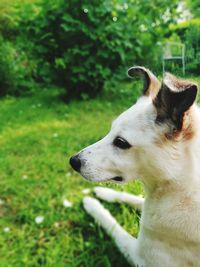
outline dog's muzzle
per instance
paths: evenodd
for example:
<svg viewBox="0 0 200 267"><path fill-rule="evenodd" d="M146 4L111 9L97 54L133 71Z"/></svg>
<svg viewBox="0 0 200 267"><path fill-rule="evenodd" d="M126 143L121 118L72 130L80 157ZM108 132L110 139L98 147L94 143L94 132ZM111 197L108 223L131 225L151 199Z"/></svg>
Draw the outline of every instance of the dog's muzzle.
<svg viewBox="0 0 200 267"><path fill-rule="evenodd" d="M76 156L72 156L69 161L70 164L75 171L80 172L81 166L81 161L78 155L74 155Z"/></svg>

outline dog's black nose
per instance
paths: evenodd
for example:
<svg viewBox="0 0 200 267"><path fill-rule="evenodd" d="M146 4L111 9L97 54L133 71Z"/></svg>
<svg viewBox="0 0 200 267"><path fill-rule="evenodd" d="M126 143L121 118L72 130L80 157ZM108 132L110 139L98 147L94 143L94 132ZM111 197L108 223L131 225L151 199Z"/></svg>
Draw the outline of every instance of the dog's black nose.
<svg viewBox="0 0 200 267"><path fill-rule="evenodd" d="M81 160L80 160L78 155L71 157L69 163L70 161L70 164L75 171L80 172L81 164Z"/></svg>

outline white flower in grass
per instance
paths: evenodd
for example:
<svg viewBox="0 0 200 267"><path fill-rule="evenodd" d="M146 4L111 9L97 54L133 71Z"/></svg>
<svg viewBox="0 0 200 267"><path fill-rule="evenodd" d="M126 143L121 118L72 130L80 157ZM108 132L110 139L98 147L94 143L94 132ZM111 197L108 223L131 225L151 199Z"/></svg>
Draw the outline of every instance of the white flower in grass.
<svg viewBox="0 0 200 267"><path fill-rule="evenodd" d="M66 199L64 199L63 202L63 206L67 208L68 208L72 207L73 203L72 205L72 202L71 202Z"/></svg>
<svg viewBox="0 0 200 267"><path fill-rule="evenodd" d="M9 233L10 232L10 228L8 227L6 227L2 230L6 233Z"/></svg>
<svg viewBox="0 0 200 267"><path fill-rule="evenodd" d="M54 225L55 228L59 228L60 225L59 222L55 222Z"/></svg>
<svg viewBox="0 0 200 267"><path fill-rule="evenodd" d="M23 175L22 178L24 180L25 180L29 177L27 175Z"/></svg>
<svg viewBox="0 0 200 267"><path fill-rule="evenodd" d="M35 218L35 222L38 224L40 224L44 221L44 217L42 216L38 216Z"/></svg>
<svg viewBox="0 0 200 267"><path fill-rule="evenodd" d="M82 193L85 194L89 194L91 190L88 188L86 188L82 190Z"/></svg>
<svg viewBox="0 0 200 267"><path fill-rule="evenodd" d="M126 2L124 5L125 10L126 9L128 9L128 4Z"/></svg>
<svg viewBox="0 0 200 267"><path fill-rule="evenodd" d="M0 205L3 205L4 204L4 200L2 199L0 199Z"/></svg>
<svg viewBox="0 0 200 267"><path fill-rule="evenodd" d="M55 138L59 137L58 136L58 133L54 133L53 136Z"/></svg>

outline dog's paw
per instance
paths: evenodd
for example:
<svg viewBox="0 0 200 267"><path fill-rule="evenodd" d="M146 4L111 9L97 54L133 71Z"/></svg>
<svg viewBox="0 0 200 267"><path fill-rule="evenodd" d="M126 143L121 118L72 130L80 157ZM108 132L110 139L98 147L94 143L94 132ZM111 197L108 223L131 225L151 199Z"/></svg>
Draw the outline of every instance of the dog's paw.
<svg viewBox="0 0 200 267"><path fill-rule="evenodd" d="M109 233L113 230L113 228L116 224L116 220L112 217L109 211L103 207L103 206L97 199L90 197L84 197L83 200L83 204L84 208L88 214L94 218L96 222L100 225Z"/></svg>
<svg viewBox="0 0 200 267"><path fill-rule="evenodd" d="M113 202L117 201L117 198L118 192L113 190L113 189L101 187L95 187L94 189L94 193L95 193L97 197L108 202Z"/></svg>
<svg viewBox="0 0 200 267"><path fill-rule="evenodd" d="M100 210L102 207L101 203L96 199L91 197L87 197L89 196L83 198L83 206L86 211L90 214L96 213L96 211Z"/></svg>

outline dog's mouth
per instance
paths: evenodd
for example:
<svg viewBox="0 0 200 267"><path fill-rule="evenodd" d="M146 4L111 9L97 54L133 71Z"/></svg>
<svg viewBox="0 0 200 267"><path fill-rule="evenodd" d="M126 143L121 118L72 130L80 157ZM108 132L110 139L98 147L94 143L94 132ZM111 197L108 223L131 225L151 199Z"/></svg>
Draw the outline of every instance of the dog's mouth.
<svg viewBox="0 0 200 267"><path fill-rule="evenodd" d="M116 177L109 179L112 181L119 182L123 182L123 178L120 176L116 176Z"/></svg>
<svg viewBox="0 0 200 267"><path fill-rule="evenodd" d="M109 181L119 183L123 183L124 181L123 177L119 176L116 176L112 178L102 179L94 179L94 180L89 178L86 176L82 174L82 177L86 179L87 180L94 182L107 182Z"/></svg>

